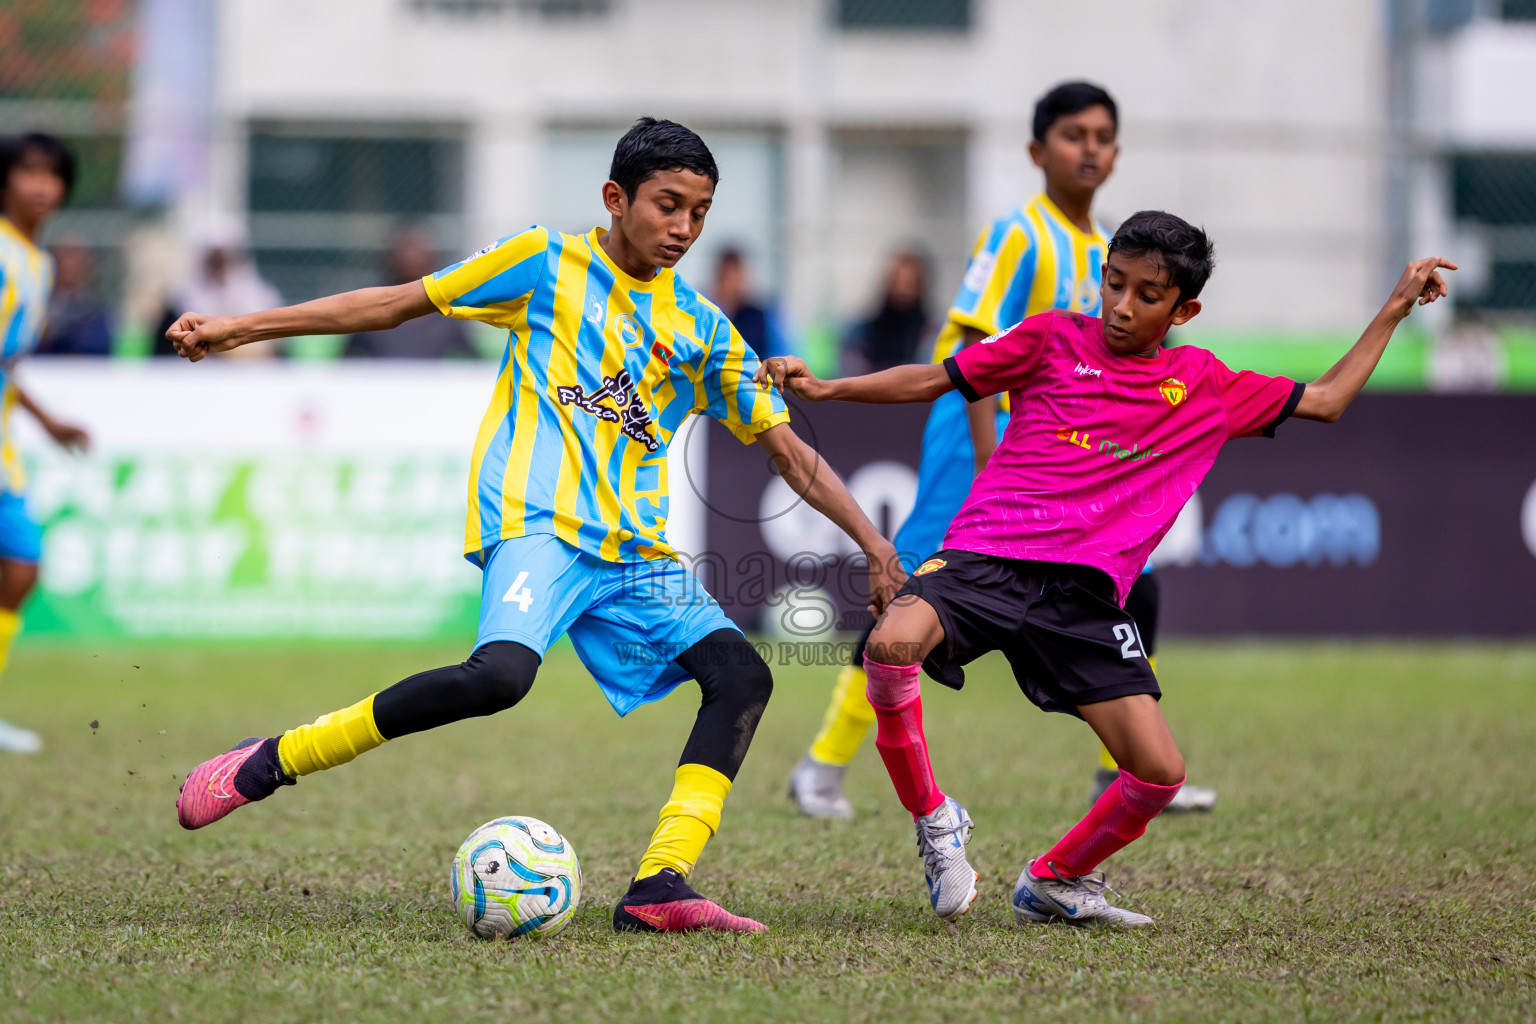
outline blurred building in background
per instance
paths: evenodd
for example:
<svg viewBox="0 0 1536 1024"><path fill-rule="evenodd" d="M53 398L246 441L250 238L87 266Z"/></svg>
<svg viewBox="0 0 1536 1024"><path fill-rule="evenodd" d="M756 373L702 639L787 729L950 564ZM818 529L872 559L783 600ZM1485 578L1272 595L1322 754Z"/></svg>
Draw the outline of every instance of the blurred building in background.
<svg viewBox="0 0 1536 1024"><path fill-rule="evenodd" d="M976 229L1039 185L1026 153L1032 101L1055 81L1084 76L1104 83L1122 103L1122 157L1099 210L1110 224L1141 207L1166 207L1209 228L1222 261L1192 335L1208 341L1332 345L1359 326L1408 252L1439 248L1466 261L1456 308L1477 313L1477 334L1520 343L1536 307L1536 7L1528 0L1306 0L1281 7L1202 0L1112 0L1064 5L1035 0L587 0L102 0L83 5L10 0L0 5L0 130L45 125L75 140L86 172L76 201L53 231L86 240L123 332L149 332L147 309L189 274L201 224L243 222L257 269L290 301L383 280L389 242L407 224L425 236L445 261L536 221L572 232L604 219L598 193L616 135L641 113L676 118L703 132L724 175L707 232L680 270L704 286L723 247L745 252L762 287L815 349L876 301L891 253L915 243L932 257L929 305L940 310L954 288Z"/></svg>
<svg viewBox="0 0 1536 1024"><path fill-rule="evenodd" d="M1371 383L1374 390L1536 390L1536 1L1527 0L1299 0L1283 5L1194 0L334 0L0 0L0 133L40 127L71 139L82 167L73 203L48 226L60 269L50 345L59 353L116 352L117 360L37 359L19 372L50 408L88 423L99 443L90 457L65 456L19 422L47 553L27 629L74 638L284 636L460 639L472 632L481 580L459 557L469 443L491 386L485 365L441 355L500 354L495 330L445 321L359 337L287 339L270 353L328 365L135 363L180 305L230 311L413 277L535 222L573 232L607 221L598 196L617 136L643 113L682 120L706 136L723 174L706 233L679 268L697 286L761 323L758 345L795 344L824 371L923 357L979 228L1041 187L1027 154L1034 100L1059 80L1090 77L1110 88L1122 105L1121 158L1096 211L1109 226L1142 207L1168 208L1210 229L1220 256L1201 317L1180 332L1240 366L1311 380L1355 337L1409 257L1439 251L1461 262L1452 294L1400 330ZM1296 444L1244 447L1189 505L1159 557L1185 631L1526 632L1536 541L1536 489L1528 470L1485 437L1528 434L1533 396L1370 396L1325 446L1301 426ZM682 552L761 550L783 563L839 550L820 517L772 514L782 481L704 426L674 449L668 536ZM912 506L922 409L796 414L863 506L891 530ZM1311 616L1284 618L1268 602L1300 588L1332 602L1284 599ZM1476 594L1514 595L1503 618L1483 613ZM742 601L742 622L757 623L760 602Z"/></svg>

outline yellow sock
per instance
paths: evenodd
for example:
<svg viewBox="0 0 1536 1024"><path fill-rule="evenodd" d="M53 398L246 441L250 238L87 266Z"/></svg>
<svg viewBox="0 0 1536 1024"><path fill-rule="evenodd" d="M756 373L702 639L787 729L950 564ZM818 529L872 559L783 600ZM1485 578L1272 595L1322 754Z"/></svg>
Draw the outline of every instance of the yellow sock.
<svg viewBox="0 0 1536 1024"><path fill-rule="evenodd" d="M677 769L671 797L660 811L658 824L636 874L636 879L646 878L670 867L686 877L691 872L706 844L719 828L724 800L732 788L731 780L712 768L697 764L683 764Z"/></svg>
<svg viewBox="0 0 1536 1024"><path fill-rule="evenodd" d="M18 611L11 609L0 608L0 673L3 673L8 661L13 641L19 632L21 621Z"/></svg>
<svg viewBox="0 0 1536 1024"><path fill-rule="evenodd" d="M374 721L373 712L374 694L352 706L320 717L311 724L288 730L279 740L278 753L283 770L294 778L347 763L363 752L377 747L385 742Z"/></svg>
<svg viewBox="0 0 1536 1024"><path fill-rule="evenodd" d="M866 674L862 668L847 666L840 671L820 730L811 745L809 753L814 760L828 765L845 766L852 761L875 718L875 713L866 696Z"/></svg>
<svg viewBox="0 0 1536 1024"><path fill-rule="evenodd" d="M1118 770L1119 766L1106 747L1101 743L1101 749L1099 761L1101 767L1108 770ZM1148 662L1154 673L1156 672L1156 660L1155 656L1148 655Z"/></svg>

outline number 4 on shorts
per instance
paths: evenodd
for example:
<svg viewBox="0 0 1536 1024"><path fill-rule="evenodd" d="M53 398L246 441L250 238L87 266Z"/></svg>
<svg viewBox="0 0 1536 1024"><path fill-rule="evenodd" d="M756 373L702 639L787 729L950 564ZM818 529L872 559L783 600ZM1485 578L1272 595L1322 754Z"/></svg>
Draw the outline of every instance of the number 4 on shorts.
<svg viewBox="0 0 1536 1024"><path fill-rule="evenodd" d="M503 603L513 602L517 603L521 612L527 612L533 600L532 592L524 585L529 573L523 570L516 577L502 599Z"/></svg>

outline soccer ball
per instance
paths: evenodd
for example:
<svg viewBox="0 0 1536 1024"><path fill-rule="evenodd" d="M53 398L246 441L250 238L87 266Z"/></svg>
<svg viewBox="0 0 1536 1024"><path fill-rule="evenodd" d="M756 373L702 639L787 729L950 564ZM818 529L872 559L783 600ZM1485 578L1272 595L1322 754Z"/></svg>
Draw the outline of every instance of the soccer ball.
<svg viewBox="0 0 1536 1024"><path fill-rule="evenodd" d="M493 819L472 832L460 847L454 859L451 878L452 900L469 930L479 938L550 937L562 930L572 917L580 899L581 871L574 848L558 831L536 818L516 816Z"/></svg>

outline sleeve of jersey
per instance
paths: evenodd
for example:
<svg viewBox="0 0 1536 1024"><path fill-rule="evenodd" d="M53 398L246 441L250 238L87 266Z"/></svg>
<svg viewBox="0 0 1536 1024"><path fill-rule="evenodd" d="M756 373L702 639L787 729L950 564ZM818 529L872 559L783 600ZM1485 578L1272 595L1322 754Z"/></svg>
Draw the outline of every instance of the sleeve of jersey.
<svg viewBox="0 0 1536 1024"><path fill-rule="evenodd" d="M776 425L789 422L789 414L778 390L761 388L751 380L759 365L759 360L733 326L723 320L715 329L715 343L711 345L701 376L702 402L699 410L723 424L744 444L754 444L756 435Z"/></svg>
<svg viewBox="0 0 1536 1024"><path fill-rule="evenodd" d="M1301 398L1306 385L1284 377L1273 377L1247 370L1233 372L1217 358L1215 362L1215 375L1229 426L1228 439L1261 435L1272 438L1278 426L1293 414Z"/></svg>
<svg viewBox="0 0 1536 1024"><path fill-rule="evenodd" d="M962 327L970 327L989 335L1017 321L1004 318L1003 306L1023 257L1028 249L1028 237L1022 229L1010 220L998 220L978 237L964 277L948 314L949 321Z"/></svg>
<svg viewBox="0 0 1536 1024"><path fill-rule="evenodd" d="M528 297L537 285L545 263L545 254L549 241L548 229L535 227L502 239L465 260L423 278L428 297L441 314L458 319L476 320L511 329L522 318Z"/></svg>
<svg viewBox="0 0 1536 1024"><path fill-rule="evenodd" d="M1024 320L1010 329L961 350L943 362L952 384L972 403L992 395L1008 392L1024 385L1038 370L1053 314L1048 312Z"/></svg>

